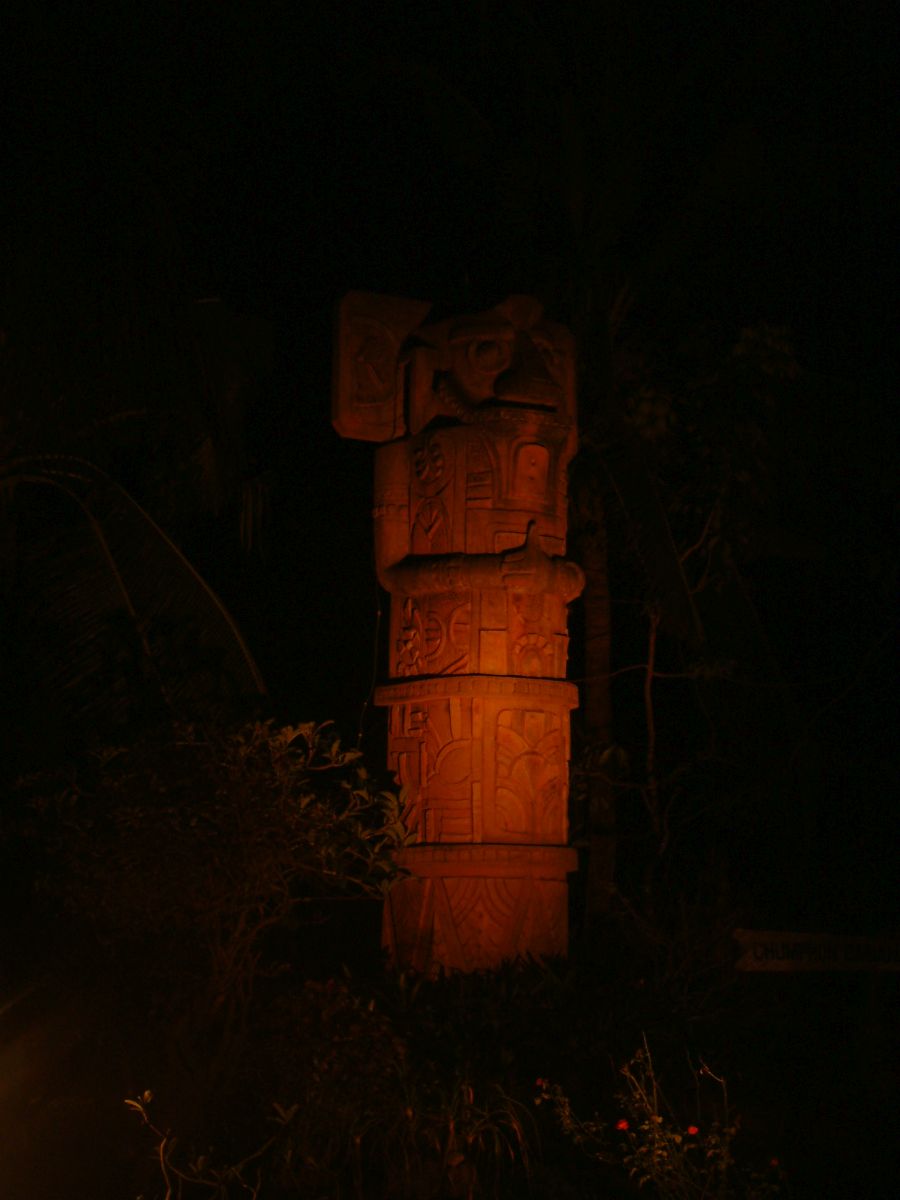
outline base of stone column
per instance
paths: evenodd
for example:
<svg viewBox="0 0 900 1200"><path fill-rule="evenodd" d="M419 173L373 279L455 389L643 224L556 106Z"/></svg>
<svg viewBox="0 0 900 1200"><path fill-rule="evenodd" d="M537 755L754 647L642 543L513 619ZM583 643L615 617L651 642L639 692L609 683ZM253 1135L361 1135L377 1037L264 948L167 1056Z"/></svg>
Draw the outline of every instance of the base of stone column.
<svg viewBox="0 0 900 1200"><path fill-rule="evenodd" d="M424 845L408 847L396 855L399 864L411 873L392 888L384 907L382 941L394 965L434 975L442 969L468 971L492 968L526 954L534 958L564 956L568 949L568 890L566 876L577 868L577 852L568 846L482 845Z"/></svg>

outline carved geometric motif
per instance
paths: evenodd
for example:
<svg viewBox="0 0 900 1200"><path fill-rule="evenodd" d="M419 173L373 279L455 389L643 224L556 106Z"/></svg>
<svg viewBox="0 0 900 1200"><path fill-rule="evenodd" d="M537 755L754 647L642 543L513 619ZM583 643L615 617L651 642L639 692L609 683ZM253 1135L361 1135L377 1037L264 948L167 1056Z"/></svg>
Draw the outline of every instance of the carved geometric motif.
<svg viewBox="0 0 900 1200"><path fill-rule="evenodd" d="M567 949L567 889L564 880L523 877L460 876L454 874L402 881L391 891L385 913L385 942L396 958L422 972L433 972L438 964L445 969L468 971L493 968L499 963L527 955L539 958L564 955Z"/></svg>
<svg viewBox="0 0 900 1200"><path fill-rule="evenodd" d="M397 344L395 335L383 322L359 317L351 328L351 336L347 356L352 366L350 394L352 404L359 408L382 405L387 401L392 401L397 391Z"/></svg>
<svg viewBox="0 0 900 1200"><path fill-rule="evenodd" d="M521 635L514 644L513 655L514 672L518 675L537 677L547 677L553 673L554 646L540 634L531 632Z"/></svg>
<svg viewBox="0 0 900 1200"><path fill-rule="evenodd" d="M479 438L470 438L466 444L466 509L490 508L494 498L494 474L492 461L485 443Z"/></svg>
<svg viewBox="0 0 900 1200"><path fill-rule="evenodd" d="M566 757L561 717L553 712L517 708L501 710L497 715L495 732L496 776L492 814L485 816L485 835L492 840L507 841L564 842L566 829L565 797L566 779Z"/></svg>
<svg viewBox="0 0 900 1200"><path fill-rule="evenodd" d="M341 436L381 442L389 441L405 431L403 396L404 386L400 349L409 332L423 320L430 307L427 303L391 297L377 297L361 293L350 293L341 301L338 316L338 345L332 405L332 420Z"/></svg>
<svg viewBox="0 0 900 1200"><path fill-rule="evenodd" d="M409 790L409 809L404 818L408 828L420 841L434 843L471 841L476 838L475 799L480 793L478 779L473 771L472 699L468 697L451 697L395 706L393 710L389 740L389 760L401 781Z"/></svg>
<svg viewBox="0 0 900 1200"><path fill-rule="evenodd" d="M427 498L420 503L415 511L413 527L411 533L411 553L421 555L447 554L451 548L451 532L449 515L443 502L438 498Z"/></svg>
<svg viewBox="0 0 900 1200"><path fill-rule="evenodd" d="M413 444L412 458L417 490L424 495L433 495L446 486L453 472L452 459L448 460L448 456L451 446L445 439L437 435L421 437Z"/></svg>
<svg viewBox="0 0 900 1200"><path fill-rule="evenodd" d="M395 776L408 795L408 805L404 818L408 831L414 834L418 833L421 822L421 815L419 799L424 772L424 732L427 725L427 707L418 701L393 706L390 713L388 759Z"/></svg>
<svg viewBox="0 0 900 1200"><path fill-rule="evenodd" d="M566 846L569 712L578 699L575 688L565 683L568 605L581 589L581 572L566 560L566 466L576 449L574 347L568 332L543 320L539 302L516 295L488 312L423 324L428 305L353 292L341 305L332 420L341 435L382 442L376 465L374 520L378 580L391 596L388 685L376 691L376 702L389 708L389 763L408 795L404 822L413 839L397 856L411 873L392 889L385 906L384 940L395 962L421 970L490 968L521 954L558 955L566 951L567 876L578 859Z"/></svg>
<svg viewBox="0 0 900 1200"><path fill-rule="evenodd" d="M511 646L512 672L517 675L545 677L561 677L565 675L567 642L565 606L559 597L545 593L513 593L510 597L509 633Z"/></svg>
<svg viewBox="0 0 900 1200"><path fill-rule="evenodd" d="M452 541L452 486L454 474L454 448L452 440L437 434L421 435L412 442L410 448L412 464L411 493L411 509L413 513L410 548L412 554L442 554L450 552Z"/></svg>
<svg viewBox="0 0 900 1200"><path fill-rule="evenodd" d="M430 596L423 599L408 597L394 607L399 627L394 634L391 673L396 677L461 673L468 670L471 616L471 598L467 595Z"/></svg>

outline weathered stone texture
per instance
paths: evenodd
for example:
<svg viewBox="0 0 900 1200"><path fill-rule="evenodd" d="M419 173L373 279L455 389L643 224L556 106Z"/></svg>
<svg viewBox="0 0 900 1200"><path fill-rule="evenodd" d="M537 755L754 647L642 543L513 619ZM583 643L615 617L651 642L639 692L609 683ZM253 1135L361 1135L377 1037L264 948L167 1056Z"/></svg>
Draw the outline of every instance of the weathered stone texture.
<svg viewBox="0 0 900 1200"><path fill-rule="evenodd" d="M375 697L390 710L388 757L408 797L406 820L415 842L400 856L411 875L393 889L385 909L384 942L396 962L422 970L488 968L515 956L564 954L567 942L567 875L575 866L575 852L566 847L570 710L577 704L576 688L564 682L568 647L567 606L584 585L580 568L566 560L567 466L576 446L573 345L567 330L544 320L536 300L514 296L490 312L426 324L427 303L353 293L340 306L332 419L340 435L383 443L376 452L374 521L377 576L391 596L389 667L392 679Z"/></svg>

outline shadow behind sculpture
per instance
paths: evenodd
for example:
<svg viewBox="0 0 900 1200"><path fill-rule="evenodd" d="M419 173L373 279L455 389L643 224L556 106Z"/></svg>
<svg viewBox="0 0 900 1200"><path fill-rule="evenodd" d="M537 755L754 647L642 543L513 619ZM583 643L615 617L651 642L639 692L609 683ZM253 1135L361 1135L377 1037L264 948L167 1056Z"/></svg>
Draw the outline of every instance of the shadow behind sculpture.
<svg viewBox="0 0 900 1200"><path fill-rule="evenodd" d="M567 465L577 447L573 341L567 329L544 320L537 300L515 295L488 312L426 324L429 303L351 292L339 307L332 419L339 435L382 443L376 454L374 519L377 577L391 596L389 684L377 690L376 702L389 708L389 762L407 793L406 823L414 841L400 856L410 875L393 888L384 908L383 941L395 962L422 971L489 968L513 957L565 954L567 947L567 874L575 869L575 852L567 846L569 712L577 703L577 689L566 681L567 606L583 589L581 568L566 560Z"/></svg>

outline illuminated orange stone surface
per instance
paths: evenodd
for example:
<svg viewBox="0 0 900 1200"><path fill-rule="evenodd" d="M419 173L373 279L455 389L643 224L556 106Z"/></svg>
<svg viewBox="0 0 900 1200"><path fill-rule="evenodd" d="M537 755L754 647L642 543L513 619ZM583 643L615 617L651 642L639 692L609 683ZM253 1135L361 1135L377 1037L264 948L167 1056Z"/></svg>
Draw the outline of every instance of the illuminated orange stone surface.
<svg viewBox="0 0 900 1200"><path fill-rule="evenodd" d="M584 587L581 570L565 559L568 463L576 447L573 343L566 329L544 320L537 300L515 296L488 312L427 324L428 303L352 292L340 305L332 418L340 435L382 443L376 453L374 525L378 577L391 596L389 682L376 693L377 702L390 709L389 760L408 797L406 823L415 840L399 857L411 874L392 890L384 912L383 940L395 962L422 971L491 968L513 957L564 954L567 949L567 876L575 867L575 852L566 846L570 710L577 705L577 689L566 681L567 606Z"/></svg>

